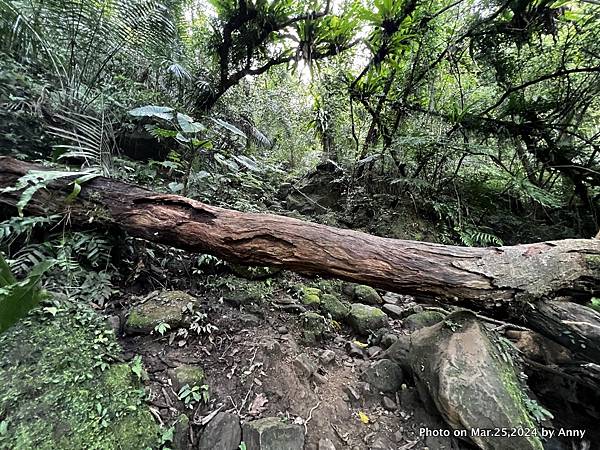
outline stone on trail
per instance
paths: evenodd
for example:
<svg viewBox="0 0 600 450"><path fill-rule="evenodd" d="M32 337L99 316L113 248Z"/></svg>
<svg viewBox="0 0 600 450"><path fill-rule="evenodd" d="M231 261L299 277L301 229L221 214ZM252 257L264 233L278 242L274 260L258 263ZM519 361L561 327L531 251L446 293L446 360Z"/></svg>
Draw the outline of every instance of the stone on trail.
<svg viewBox="0 0 600 450"><path fill-rule="evenodd" d="M388 317L381 309L368 305L357 303L353 303L348 320L353 329L360 335L368 336L370 332L375 331L388 325Z"/></svg>
<svg viewBox="0 0 600 450"><path fill-rule="evenodd" d="M317 288L309 287L302 287L302 303L309 306L314 305L319 305L321 302L321 290Z"/></svg>
<svg viewBox="0 0 600 450"><path fill-rule="evenodd" d="M168 324L172 330L186 325L184 314L186 306L190 303L195 304L196 300L193 296L181 291L163 291L161 292L154 292L148 296L143 301L132 308L125 324L125 331L129 333L151 333L157 325L164 323Z"/></svg>
<svg viewBox="0 0 600 450"><path fill-rule="evenodd" d="M330 329L329 327L328 320L319 314L314 312L306 312L301 314L302 325L304 329L303 334L304 341L309 345L314 345L323 339Z"/></svg>
<svg viewBox="0 0 600 450"><path fill-rule="evenodd" d="M294 369L298 376L305 378L309 378L315 374L317 370L317 366L307 354L303 353L297 356L293 361Z"/></svg>
<svg viewBox="0 0 600 450"><path fill-rule="evenodd" d="M247 450L303 450L304 446L304 428L300 425L285 423L276 417L269 417L248 422L243 425L243 441L245 442Z"/></svg>
<svg viewBox="0 0 600 450"><path fill-rule="evenodd" d="M350 305L342 301L332 294L323 294L321 298L321 308L324 312L329 314L333 320L340 322L344 321L348 316L350 312Z"/></svg>
<svg viewBox="0 0 600 450"><path fill-rule="evenodd" d="M396 305L386 303L382 307L383 311L391 317L391 318L396 319L400 319L402 318L405 311L405 309Z"/></svg>
<svg viewBox="0 0 600 450"><path fill-rule="evenodd" d="M241 442L241 429L239 417L235 414L220 412L207 424L200 437L198 450L238 450Z"/></svg>
<svg viewBox="0 0 600 450"><path fill-rule="evenodd" d="M404 379L402 370L399 365L388 359L383 359L374 363L363 372L361 376L361 380L365 381L379 391L392 393L398 390L401 386Z"/></svg>
<svg viewBox="0 0 600 450"><path fill-rule="evenodd" d="M535 429L536 425L530 416L525 404L526 398L509 357L501 352L493 337L470 311L459 311L450 315L442 322L415 332L411 335L410 362L419 390L431 400L449 426L454 429ZM543 450L542 444L538 438L529 436L491 437L481 435L470 437L476 445L485 450Z"/></svg>
<svg viewBox="0 0 600 450"><path fill-rule="evenodd" d="M202 385L204 381L205 377L204 371L201 367L192 365L181 365L168 371L169 376L171 379L174 389L178 392L183 386L187 385L191 387Z"/></svg>
<svg viewBox="0 0 600 450"><path fill-rule="evenodd" d="M352 296L352 300L357 303L372 305L378 305L383 303L383 299L374 288L364 285L356 285L353 290Z"/></svg>
<svg viewBox="0 0 600 450"><path fill-rule="evenodd" d="M319 360L323 365L328 366L334 363L336 358L336 356L335 352L329 349L325 349L321 354L320 353Z"/></svg>

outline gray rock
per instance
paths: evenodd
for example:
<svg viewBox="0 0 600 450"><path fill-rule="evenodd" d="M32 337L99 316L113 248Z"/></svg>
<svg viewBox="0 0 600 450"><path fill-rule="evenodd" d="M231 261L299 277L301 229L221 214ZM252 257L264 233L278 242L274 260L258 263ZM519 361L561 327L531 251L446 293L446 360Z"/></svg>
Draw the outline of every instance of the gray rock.
<svg viewBox="0 0 600 450"><path fill-rule="evenodd" d="M275 417L270 417L248 422L243 425L243 439L246 445L247 450L303 450L304 444L304 430L301 425L287 424Z"/></svg>
<svg viewBox="0 0 600 450"><path fill-rule="evenodd" d="M386 333L382 338L380 343L383 348L386 349L393 345L398 339L398 338L399 337L394 334L390 333Z"/></svg>
<svg viewBox="0 0 600 450"><path fill-rule="evenodd" d="M309 378L317 371L317 366L308 355L303 353L298 355L294 360L293 363L294 368L297 375L302 377Z"/></svg>
<svg viewBox="0 0 600 450"><path fill-rule="evenodd" d="M314 312L306 312L301 314L302 325L304 329L303 337L306 344L313 345L322 340L329 330L328 320L319 314Z"/></svg>
<svg viewBox="0 0 600 450"><path fill-rule="evenodd" d="M386 292L383 297L383 302L387 304L398 304L402 300L402 296L399 294L392 292Z"/></svg>
<svg viewBox="0 0 600 450"><path fill-rule="evenodd" d="M346 345L346 350L349 356L363 358L364 356L364 352L362 348L355 343L353 342L347 342Z"/></svg>
<svg viewBox="0 0 600 450"><path fill-rule="evenodd" d="M262 303L262 298L261 294L257 291L251 290L246 290L241 288L230 292L227 292L224 297L224 301L232 305L233 306L238 307L251 304L252 303Z"/></svg>
<svg viewBox="0 0 600 450"><path fill-rule="evenodd" d="M336 450L335 446L331 440L327 438L321 438L319 441L318 446L318 450Z"/></svg>
<svg viewBox="0 0 600 450"><path fill-rule="evenodd" d="M172 330L186 325L186 321L184 315L184 310L189 303L195 303L196 299L187 293L180 291L157 291L148 295L143 301L132 308L127 318L125 325L125 331L128 333L151 333L157 325L164 323L168 324Z"/></svg>
<svg viewBox="0 0 600 450"><path fill-rule="evenodd" d="M404 379L402 370L399 365L388 359L382 359L374 363L361 374L361 379L371 385L376 389L383 392L395 392L400 388Z"/></svg>
<svg viewBox="0 0 600 450"><path fill-rule="evenodd" d="M359 391L354 388L355 387L350 386L346 386L345 388L344 386L344 391L348 396L350 402L358 402L361 398Z"/></svg>
<svg viewBox="0 0 600 450"><path fill-rule="evenodd" d="M296 304L297 302L296 300L289 295L283 295L285 296L274 298L273 302L281 305L285 305Z"/></svg>
<svg viewBox="0 0 600 450"><path fill-rule="evenodd" d="M372 358L376 356L382 352L382 348L378 346L372 346L367 349L367 353L370 358Z"/></svg>
<svg viewBox="0 0 600 450"><path fill-rule="evenodd" d="M387 326L388 322L388 317L381 309L367 305L358 303L354 303L352 306L349 318L350 324L357 333L361 335L368 336L370 332Z"/></svg>
<svg viewBox="0 0 600 450"><path fill-rule="evenodd" d="M403 327L408 330L412 332L418 330L422 328L431 326L444 320L444 315L437 311L423 311L423 312L412 314L407 317L406 318L403 323Z"/></svg>
<svg viewBox="0 0 600 450"><path fill-rule="evenodd" d="M417 331L411 335L410 363L421 398L432 401L448 425L453 429L466 429L475 428L498 429L532 428L536 426L524 403L526 397L514 367L485 326L470 311L459 311L447 316L443 322ZM470 436L477 447L492 450L542 450L543 446L537 436L485 436Z"/></svg>
<svg viewBox="0 0 600 450"><path fill-rule="evenodd" d="M320 362L325 366L333 364L335 361L336 355L334 351L328 349L323 351L319 357Z"/></svg>
<svg viewBox="0 0 600 450"><path fill-rule="evenodd" d="M352 298L354 302L359 303L370 305L378 305L384 302L381 297L376 290L371 287L363 285L356 285L353 291Z"/></svg>
<svg viewBox="0 0 600 450"><path fill-rule="evenodd" d="M390 447L389 443L388 443L383 439L381 438L377 438L369 447L370 450L388 450ZM436 450L438 450L437 447ZM434 448L436 447L431 447Z"/></svg>
<svg viewBox="0 0 600 450"><path fill-rule="evenodd" d="M382 306L382 310L392 318L397 319L401 319L403 315L404 310L403 308L396 305L390 304L385 304Z"/></svg>
<svg viewBox="0 0 600 450"><path fill-rule="evenodd" d="M395 411L397 408L396 401L386 396L384 396L382 400L382 406L387 410L391 411Z"/></svg>
<svg viewBox="0 0 600 450"><path fill-rule="evenodd" d="M288 334L289 331L287 327L283 326L279 327L278 326L277 332L281 334Z"/></svg>
<svg viewBox="0 0 600 450"><path fill-rule="evenodd" d="M198 450L237 450L241 442L241 430L240 421L238 416L230 413L220 412L207 424L200 437Z"/></svg>

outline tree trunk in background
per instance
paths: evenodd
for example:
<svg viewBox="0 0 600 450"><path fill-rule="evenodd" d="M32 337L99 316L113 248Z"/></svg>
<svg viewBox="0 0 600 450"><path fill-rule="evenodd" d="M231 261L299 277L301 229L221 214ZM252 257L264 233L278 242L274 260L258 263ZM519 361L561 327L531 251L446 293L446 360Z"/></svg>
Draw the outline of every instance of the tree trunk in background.
<svg viewBox="0 0 600 450"><path fill-rule="evenodd" d="M528 315L521 306L537 300L563 295L586 299L600 291L600 240L575 239L495 248L472 248L384 238L350 230L335 228L287 217L268 214L244 213L211 206L181 196L158 194L120 181L99 177L84 185L81 192L74 202L66 205L65 198L73 190L65 178L50 183L47 189L39 190L27 207L26 213L31 215L70 214L70 222L75 225L117 226L133 236L191 251L212 254L235 263L276 266L307 274L321 274L419 297L437 298L446 303L467 303L479 309L504 305L522 315ZM31 170L44 170L40 166L5 157L0 159L0 188L15 185L18 178ZM595 360L600 351L600 338L578 350ZM0 193L0 204L14 208L19 198L19 192ZM583 309L593 327L600 326L600 315L591 309L576 305ZM581 325L567 323L565 329ZM546 323L539 326L545 329L553 328Z"/></svg>

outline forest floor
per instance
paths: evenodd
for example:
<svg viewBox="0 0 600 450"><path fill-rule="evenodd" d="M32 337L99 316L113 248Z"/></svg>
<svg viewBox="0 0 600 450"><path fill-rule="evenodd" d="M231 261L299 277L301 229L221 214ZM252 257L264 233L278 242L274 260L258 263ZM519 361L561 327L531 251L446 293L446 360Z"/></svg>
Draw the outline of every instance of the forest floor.
<svg viewBox="0 0 600 450"><path fill-rule="evenodd" d="M288 273L279 273L271 280L267 295L243 295L257 286L264 289L264 282L254 282L229 276L230 288L224 296L219 288L192 292L195 302L194 309L207 314L202 323L211 327L211 333L178 332L172 328L162 336L156 330L146 333L129 329L126 322L135 301L143 301L148 295L124 296L107 311L118 334L127 360L141 354L149 378L147 382L148 399L154 414L165 426L190 420L190 427L180 426L176 437L182 448L205 448L201 442L204 421L217 411L234 414L243 422L265 417L276 417L305 428L305 449L347 448L358 449L467 449L472 447L447 437L420 437L421 429L439 430L448 428L437 414L426 410L410 380L397 380L401 387L396 393L384 393L370 386L364 374L390 342L382 342L383 329L369 338L358 335L348 326L335 322L315 338L311 324L307 324L306 312L312 309L296 296L288 294L282 286L292 284L300 286L309 281ZM186 405L178 394L183 382L176 372L189 367L201 368L203 372L195 383L208 386L210 400ZM408 311L414 306L410 299L394 295L383 295L384 299L399 308ZM385 332L404 333L401 320L391 319ZM340 289L340 283L321 281L319 285L331 292ZM222 434L224 430L211 430L210 433ZM282 305L291 312L281 311ZM151 294L149 303L157 297Z"/></svg>

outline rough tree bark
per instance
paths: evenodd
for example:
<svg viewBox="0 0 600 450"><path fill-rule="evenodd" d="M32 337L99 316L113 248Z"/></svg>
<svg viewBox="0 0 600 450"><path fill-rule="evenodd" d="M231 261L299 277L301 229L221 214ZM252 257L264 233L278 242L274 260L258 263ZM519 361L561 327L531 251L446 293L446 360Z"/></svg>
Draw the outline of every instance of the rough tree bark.
<svg viewBox="0 0 600 450"><path fill-rule="evenodd" d="M100 226L118 226L133 236L192 251L212 254L236 263L277 266L308 274L322 274L420 297L438 298L447 303L467 302L482 307L520 304L512 310L533 328L543 333L553 329L544 314L531 314L530 306L535 301L564 295L585 300L598 293L600 286L600 241L593 239L574 239L504 247L470 248L378 237L355 231L335 228L277 215L245 213L211 206L181 196L158 194L120 181L99 177L85 184L74 202L67 204L65 200L72 188L64 178L51 183L35 195L26 208L26 213L32 215L69 214L71 224L96 223ZM577 335L585 335L585 348L573 343L587 358L600 362L600 337L594 332L591 341L583 328L600 329L600 314L575 303L569 310L569 321L559 324ZM0 161L0 188L11 186L30 170L44 170L41 166L3 157ZM0 193L0 204L13 208L21 195L17 191Z"/></svg>

